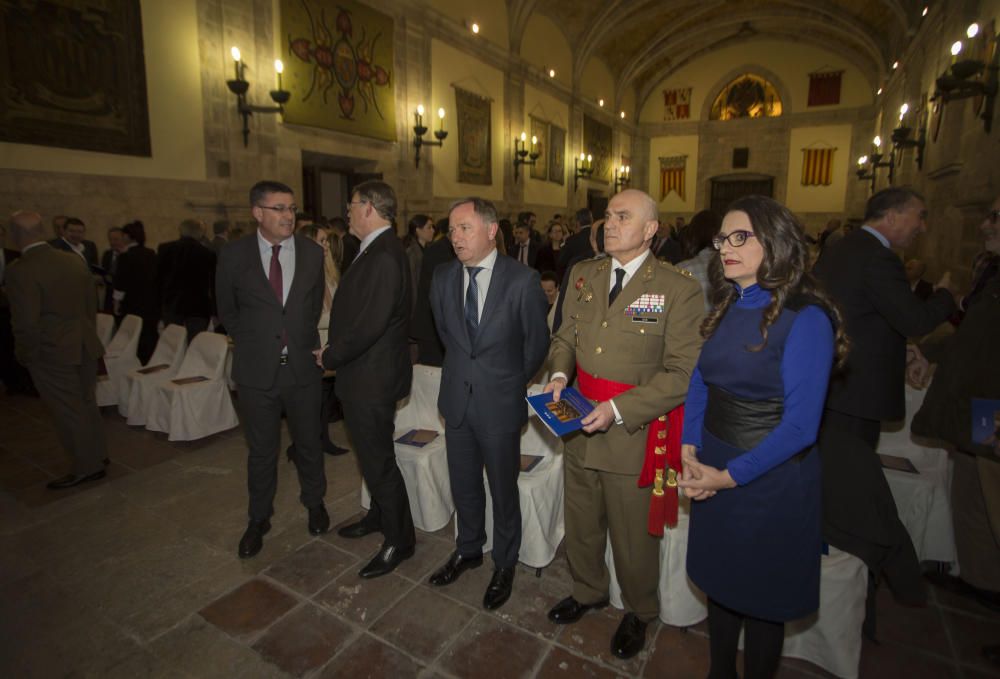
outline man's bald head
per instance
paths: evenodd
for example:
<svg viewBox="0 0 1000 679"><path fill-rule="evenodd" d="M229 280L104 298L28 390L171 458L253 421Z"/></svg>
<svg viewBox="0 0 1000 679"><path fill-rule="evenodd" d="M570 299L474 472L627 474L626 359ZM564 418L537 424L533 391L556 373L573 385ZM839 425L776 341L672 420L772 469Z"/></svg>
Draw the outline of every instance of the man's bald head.
<svg viewBox="0 0 1000 679"><path fill-rule="evenodd" d="M36 242L44 241L46 235L41 215L36 212L21 210L12 214L10 218L10 236L15 247L20 250Z"/></svg>

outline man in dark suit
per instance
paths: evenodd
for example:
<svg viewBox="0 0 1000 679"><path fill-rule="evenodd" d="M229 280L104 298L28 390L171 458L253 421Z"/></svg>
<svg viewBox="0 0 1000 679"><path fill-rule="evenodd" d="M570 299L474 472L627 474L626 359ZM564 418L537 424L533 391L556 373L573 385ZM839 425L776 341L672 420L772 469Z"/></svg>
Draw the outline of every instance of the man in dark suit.
<svg viewBox="0 0 1000 679"><path fill-rule="evenodd" d="M113 279L116 272L118 257L124 249L123 231L121 227L110 227L107 234L109 248L101 255L101 274L105 288L102 312L109 313L114 313L113 286Z"/></svg>
<svg viewBox="0 0 1000 679"><path fill-rule="evenodd" d="M217 256L214 251L201 245L200 240L205 231L203 222L188 218L180 223L178 240L160 244L157 253L157 279L156 286L162 311L161 315L165 324L179 324L186 328L189 341L196 335L208 328L209 319L214 315L214 282Z"/></svg>
<svg viewBox="0 0 1000 679"><path fill-rule="evenodd" d="M450 235L458 260L438 269L432 282L431 303L438 331L446 349L438 405L445 420L449 477L458 517L457 549L429 581L438 587L452 583L466 570L482 565L485 534L485 494L482 481L484 465L489 483L493 509L493 551L494 573L482 603L489 610L498 608L510 597L521 540L521 518L518 488L521 430L527 419L525 388L544 360L548 349L547 305L537 272L497 252L495 238L498 227L496 209L488 200L469 198L453 205L449 214Z"/></svg>
<svg viewBox="0 0 1000 679"><path fill-rule="evenodd" d="M143 223L137 220L125 225L122 230L124 246L123 251L119 257L113 282L116 316L136 315L142 319L142 326L137 348L137 356L142 363L146 363L154 352L158 340L159 306L155 287L156 267L156 255L152 249L145 247L146 237Z"/></svg>
<svg viewBox="0 0 1000 679"><path fill-rule="evenodd" d="M529 226L525 224L519 224L513 229L514 237L514 244L513 248L510 252L510 256L520 263L530 268L535 268L539 249L539 245L531 240L531 230Z"/></svg>
<svg viewBox="0 0 1000 679"><path fill-rule="evenodd" d="M579 230L567 239L560 251L558 266L559 271L568 272L574 263L595 256L595 251L593 250L591 232L593 221L592 214L588 208L581 208L575 215Z"/></svg>
<svg viewBox="0 0 1000 679"><path fill-rule="evenodd" d="M418 348L418 363L433 366L441 366L443 362L444 349L435 327L430 304L430 293L434 270L438 267L455 259L455 254L450 240L447 236L448 219L441 219L435 226L437 233L436 239L425 248L422 261L420 274L415 294L416 298L414 313L411 324L411 336L416 340Z"/></svg>
<svg viewBox="0 0 1000 679"><path fill-rule="evenodd" d="M887 188L868 199L864 226L825 248L813 271L843 311L844 328L852 343L846 369L832 377L819 437L824 489L824 536L827 542L864 560L873 574L865 633L874 639L874 582L884 571L897 598L905 603L920 604L926 598L912 541L901 523L876 453L882 421L901 420L905 417L904 384L906 338L927 334L950 316L956 308L952 293L947 289L948 273L926 302L914 295L905 277L903 264L891 248L906 249L925 228L926 211L922 197L908 188Z"/></svg>
<svg viewBox="0 0 1000 679"><path fill-rule="evenodd" d="M49 244L58 249L79 254L92 270L98 263L97 245L92 241L85 239L86 227L83 221L74 217L68 217L62 225L60 236L50 241Z"/></svg>
<svg viewBox="0 0 1000 679"><path fill-rule="evenodd" d="M218 256L222 249L229 241L230 229L230 224L228 220L218 220L213 223L213 238L211 242L211 250Z"/></svg>
<svg viewBox="0 0 1000 679"><path fill-rule="evenodd" d="M326 369L337 370L336 393L342 404L345 423L371 497L371 509L361 521L339 528L341 537L358 538L380 530L385 537L379 551L359 573L363 579L387 575L414 553L415 535L406 488L395 458L393 435L396 402L409 394L413 375L408 346L409 319L411 312L411 273L405 252L391 225L396 215L396 195L390 186L380 181L366 181L355 188L347 209L351 232L360 240L359 253L343 277L332 304L328 344L317 358Z"/></svg>
<svg viewBox="0 0 1000 679"><path fill-rule="evenodd" d="M96 292L94 280L84 263L75 255L59 252L45 243L45 228L38 213L19 212L12 215L12 235L21 248L21 257L10 266L5 275L7 292L9 296L17 357L29 371L43 401L52 412L54 424L62 446L73 458L72 472L49 483L48 489L62 489L104 478L107 452L104 428L96 400L97 364L104 350L96 333Z"/></svg>
<svg viewBox="0 0 1000 679"><path fill-rule="evenodd" d="M323 453L320 444L322 371L317 368L312 352L320 345L317 328L325 290L322 248L308 238L293 234L295 210L293 190L277 181L261 181L250 190L250 205L259 228L252 234L226 245L220 256L216 276L216 297L219 314L234 342L233 379L238 386L240 410L248 449L249 524L239 544L238 554L242 558L252 557L262 549L262 537L269 529L276 489L281 417L283 410L297 452L295 459L301 491L300 500L308 510L308 531L315 536L329 529L329 517L323 503L326 486Z"/></svg>
<svg viewBox="0 0 1000 679"><path fill-rule="evenodd" d="M922 300L926 300L934 293L934 286L928 281L922 278L926 271L926 265L922 260L916 259L910 259L905 262L904 268L907 281L911 289L915 295Z"/></svg>

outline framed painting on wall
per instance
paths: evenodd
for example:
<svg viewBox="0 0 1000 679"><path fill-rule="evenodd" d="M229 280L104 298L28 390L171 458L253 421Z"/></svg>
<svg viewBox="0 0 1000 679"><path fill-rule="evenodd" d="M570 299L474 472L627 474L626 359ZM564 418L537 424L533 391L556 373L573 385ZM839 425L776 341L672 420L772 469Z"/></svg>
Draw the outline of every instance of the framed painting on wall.
<svg viewBox="0 0 1000 679"><path fill-rule="evenodd" d="M140 5L139 0L82 0L70 3L51 0L0 3L0 33L5 39L0 45L0 140L12 142L139 156L151 156L151 148Z"/></svg>
<svg viewBox="0 0 1000 679"><path fill-rule="evenodd" d="M459 153L458 182L485 185L492 185L491 140L491 100L474 93L455 87Z"/></svg>
<svg viewBox="0 0 1000 679"><path fill-rule="evenodd" d="M563 186L565 182L565 146L566 130L553 124L550 127L549 150L548 175L548 180Z"/></svg>
<svg viewBox="0 0 1000 679"><path fill-rule="evenodd" d="M394 82L393 19L362 4L349 0L281 0L282 34L285 38L283 85L292 93L283 113L284 122L316 127L389 141L396 141Z"/></svg>
<svg viewBox="0 0 1000 679"><path fill-rule="evenodd" d="M530 116L530 131L526 142L526 146L530 151L531 137L537 138L536 152L539 154L534 165L530 165L530 177L534 179L547 180L548 174L549 123L534 116Z"/></svg>
<svg viewBox="0 0 1000 679"><path fill-rule="evenodd" d="M593 174L591 180L610 184L612 177L612 165L611 161L612 141L612 130L610 126L602 123L584 114L583 125L583 148L585 153L592 155Z"/></svg>

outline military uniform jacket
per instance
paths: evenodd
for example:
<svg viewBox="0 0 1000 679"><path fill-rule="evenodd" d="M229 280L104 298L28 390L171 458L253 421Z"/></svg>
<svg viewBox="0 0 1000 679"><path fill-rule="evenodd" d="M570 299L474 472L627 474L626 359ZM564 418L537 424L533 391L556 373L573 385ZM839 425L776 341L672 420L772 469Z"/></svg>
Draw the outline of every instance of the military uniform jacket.
<svg viewBox="0 0 1000 679"><path fill-rule="evenodd" d="M607 432L586 436L584 466L603 471L639 475L645 453L646 424L684 402L690 378L699 355L702 342L699 331L705 305L700 286L691 276L669 264L648 256L609 308L608 303L612 263L611 257L586 260L577 264L570 273L563 312L563 323L552 342L549 358L550 371L574 376L576 364L593 376L637 386L613 399L623 421L622 425L612 424ZM578 448L579 441L568 441L567 450Z"/></svg>

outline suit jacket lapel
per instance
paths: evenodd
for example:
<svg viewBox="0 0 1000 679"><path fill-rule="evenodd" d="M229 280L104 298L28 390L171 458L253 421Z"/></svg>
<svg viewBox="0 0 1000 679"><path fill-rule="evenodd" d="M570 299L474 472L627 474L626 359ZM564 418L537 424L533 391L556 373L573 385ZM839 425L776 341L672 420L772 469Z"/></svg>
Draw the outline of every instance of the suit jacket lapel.
<svg viewBox="0 0 1000 679"><path fill-rule="evenodd" d="M285 307L289 304L302 286L298 281L309 278L306 271L307 261L305 258L305 249L304 242L297 237L293 236L295 244L295 269L288 295L285 301Z"/></svg>
<svg viewBox="0 0 1000 679"><path fill-rule="evenodd" d="M655 270L655 257L650 254L640 267L624 286L615 301L608 310L608 314L617 313L623 313L630 304L641 295L648 281L653 279ZM610 285L610 274L605 279L606 285Z"/></svg>
<svg viewBox="0 0 1000 679"><path fill-rule="evenodd" d="M247 238L248 243L248 247L246 255L247 266L256 273L251 274L251 279L257 281L262 294L265 298L281 307L281 305L275 297L274 293L270 285L269 279L262 266L262 261L260 251L260 246L257 234L255 233L252 238Z"/></svg>
<svg viewBox="0 0 1000 679"><path fill-rule="evenodd" d="M453 280L449 283L452 290L451 296L454 307L454 317L457 318L460 325L460 330L455 334L464 341L466 348L471 350L472 343L468 333L468 328L465 321L464 310L464 296L463 292L464 284L464 267L461 262L456 260L453 267Z"/></svg>
<svg viewBox="0 0 1000 679"><path fill-rule="evenodd" d="M477 333L477 340L482 334L484 325L488 324L494 316L501 297L504 293L506 289L506 281L509 263L506 258L498 253L493 269L489 286L484 304L483 311L479 320L479 330Z"/></svg>

